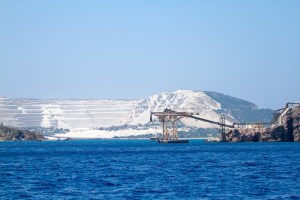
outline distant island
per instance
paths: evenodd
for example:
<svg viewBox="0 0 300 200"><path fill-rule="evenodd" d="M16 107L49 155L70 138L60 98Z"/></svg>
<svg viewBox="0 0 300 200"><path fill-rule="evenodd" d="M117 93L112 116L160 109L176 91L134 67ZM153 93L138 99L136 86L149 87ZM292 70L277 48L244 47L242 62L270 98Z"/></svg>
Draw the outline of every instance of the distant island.
<svg viewBox="0 0 300 200"><path fill-rule="evenodd" d="M269 109L260 109L253 103L227 95L210 91L177 90L172 92L165 92L151 96L145 99L133 100L75 99L11 99L0 96L0 106L1 110L0 123L2 123L0 135L0 140L13 140L17 141L28 140L39 140L65 138L88 139L126 139L148 138L156 136L162 133L162 125L158 118L150 120L151 113L165 110L167 108L176 111L192 112L194 116L211 120L215 122L219 122L220 118L224 117L225 123L232 126L221 140L228 142L253 142L276 141L300 141L300 107L299 102L287 103L285 107L276 111ZM211 137L216 138L220 132L219 127L205 122L185 117L180 119L176 127L179 138L200 138Z"/></svg>
<svg viewBox="0 0 300 200"><path fill-rule="evenodd" d="M202 117L215 121L219 121L221 116L225 116L227 124L231 124L238 122L254 122L256 121L267 122L271 121L273 110L269 109L260 109L253 103L237 98L216 92L183 90L176 90L178 91L164 92L141 99L126 100L114 99L29 99L23 98L13 99L0 97L0 106L1 110L0 121L6 126L13 127L17 127L23 130L28 130L43 133L45 137L82 138L103 138L134 137L141 138L148 134L155 135L161 133L161 124L157 121L150 122L150 113L156 111L162 111L167 108L178 111L185 111L192 112ZM217 134L214 127L210 124L187 118L183 118L178 125L179 137L204 137L208 134Z"/></svg>

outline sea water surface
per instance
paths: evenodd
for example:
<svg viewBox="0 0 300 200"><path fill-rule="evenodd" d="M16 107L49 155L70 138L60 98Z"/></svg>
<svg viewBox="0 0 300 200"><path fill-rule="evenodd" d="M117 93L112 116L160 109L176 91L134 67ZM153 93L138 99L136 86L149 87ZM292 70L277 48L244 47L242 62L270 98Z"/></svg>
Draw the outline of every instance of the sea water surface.
<svg viewBox="0 0 300 200"><path fill-rule="evenodd" d="M80 141L29 142L0 142L0 199L7 199L300 199L300 143L209 143L193 140L188 144L160 144L146 140L82 140Z"/></svg>

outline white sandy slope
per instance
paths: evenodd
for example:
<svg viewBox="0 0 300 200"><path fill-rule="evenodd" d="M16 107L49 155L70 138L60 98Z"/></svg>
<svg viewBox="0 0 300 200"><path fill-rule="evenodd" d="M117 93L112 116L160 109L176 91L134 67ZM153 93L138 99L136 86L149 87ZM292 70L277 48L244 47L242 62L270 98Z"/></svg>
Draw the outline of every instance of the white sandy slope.
<svg viewBox="0 0 300 200"><path fill-rule="evenodd" d="M220 116L216 111L220 109L221 105L203 92L196 92L188 90L179 90L172 92L164 92L160 94L154 95L142 100L96 100L60 99L41 100L39 99L16 99L0 98L0 122L9 125L22 127L27 126L38 126L46 128L52 127L57 128L69 129L71 131L64 134L64 137L83 138L109 138L117 136L141 135L146 134L156 133L161 131L160 126L150 127L146 129L134 129L130 128L112 131L96 130L99 128L106 128L114 126L134 125L138 127L142 127L147 124L149 125L150 113L154 111L162 111L166 108L178 111L185 111L197 113L199 117L205 118L215 121L219 121ZM186 118L181 120L184 125L189 126L205 128L212 128L210 124ZM228 113L226 119L228 123L232 123L234 120ZM61 134L56 136L62 136Z"/></svg>
<svg viewBox="0 0 300 200"><path fill-rule="evenodd" d="M215 121L219 121L220 117L218 113L214 112L222 107L220 104L208 96L203 92L196 92L188 90L180 90L173 92L166 92L156 95L154 95L140 102L137 106L133 111L131 118L127 123L133 125L143 124L147 124L149 122L150 112L162 111L166 108L171 109L177 111L182 111L193 112L197 116ZM209 123L194 120L194 119L185 118L180 121L184 124L188 126L192 126L204 128L213 128ZM230 122L233 122L234 120L230 115L226 115L226 119Z"/></svg>

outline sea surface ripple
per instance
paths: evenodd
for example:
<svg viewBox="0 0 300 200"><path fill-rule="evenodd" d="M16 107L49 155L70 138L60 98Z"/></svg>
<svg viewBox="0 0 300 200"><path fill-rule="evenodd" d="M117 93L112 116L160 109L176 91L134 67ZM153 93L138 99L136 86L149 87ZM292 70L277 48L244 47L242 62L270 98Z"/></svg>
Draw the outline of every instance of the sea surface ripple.
<svg viewBox="0 0 300 200"><path fill-rule="evenodd" d="M0 142L0 199L7 199L300 199L300 143L209 143L193 140L188 144L160 144L146 140L83 140L79 141L29 142Z"/></svg>

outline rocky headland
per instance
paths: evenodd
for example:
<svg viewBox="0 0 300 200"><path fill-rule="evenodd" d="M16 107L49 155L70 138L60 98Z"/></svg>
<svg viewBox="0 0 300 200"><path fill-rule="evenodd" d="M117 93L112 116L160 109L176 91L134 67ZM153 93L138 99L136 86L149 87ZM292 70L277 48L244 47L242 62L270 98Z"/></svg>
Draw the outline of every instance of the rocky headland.
<svg viewBox="0 0 300 200"><path fill-rule="evenodd" d="M21 130L17 128L13 127L9 127L5 126L2 124L0 124L0 141L39 141L46 140L46 138L41 134L40 133L26 130Z"/></svg>
<svg viewBox="0 0 300 200"><path fill-rule="evenodd" d="M300 142L300 105L289 108L287 103L286 109L282 109L281 113L278 113L277 118L275 118L273 123L271 127L265 128L237 128L229 130L226 135L226 141L231 142L289 142ZM278 123L275 123L276 119Z"/></svg>

